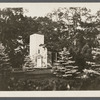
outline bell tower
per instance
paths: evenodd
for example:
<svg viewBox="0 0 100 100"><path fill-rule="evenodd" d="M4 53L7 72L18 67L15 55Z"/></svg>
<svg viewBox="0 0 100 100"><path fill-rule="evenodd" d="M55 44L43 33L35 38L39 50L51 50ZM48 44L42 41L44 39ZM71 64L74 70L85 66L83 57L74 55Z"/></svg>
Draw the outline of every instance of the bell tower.
<svg viewBox="0 0 100 100"><path fill-rule="evenodd" d="M44 35L38 34L32 34L34 35L30 35L30 57L34 64L34 67L37 68L47 68L47 48L42 46L44 45Z"/></svg>

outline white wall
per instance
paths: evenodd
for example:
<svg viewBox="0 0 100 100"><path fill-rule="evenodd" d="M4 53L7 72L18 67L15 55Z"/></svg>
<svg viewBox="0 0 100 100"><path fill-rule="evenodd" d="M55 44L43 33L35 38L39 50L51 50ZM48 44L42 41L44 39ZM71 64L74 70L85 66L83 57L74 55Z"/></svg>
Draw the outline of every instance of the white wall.
<svg viewBox="0 0 100 100"><path fill-rule="evenodd" d="M37 53L38 53L38 49L40 44L44 44L44 35L34 34L32 35L30 35L30 55L31 57Z"/></svg>
<svg viewBox="0 0 100 100"><path fill-rule="evenodd" d="M37 64L36 60L37 61L38 50L40 50L40 54L43 58L42 59L43 64L42 62L43 65L41 66L46 68L47 66L47 48L42 48L44 47L40 46L40 44L44 44L44 35L36 34L32 34L34 35L30 35L30 56L33 62L35 63L35 68L37 66L38 68Z"/></svg>

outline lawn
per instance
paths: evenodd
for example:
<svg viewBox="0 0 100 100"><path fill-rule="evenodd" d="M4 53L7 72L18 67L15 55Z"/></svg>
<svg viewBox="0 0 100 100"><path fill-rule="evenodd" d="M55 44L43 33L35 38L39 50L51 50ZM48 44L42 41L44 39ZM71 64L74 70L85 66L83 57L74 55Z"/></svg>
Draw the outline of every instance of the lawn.
<svg viewBox="0 0 100 100"><path fill-rule="evenodd" d="M52 73L50 69L36 69L36 70L32 72L28 72L22 73L24 72L16 73L12 73L11 75L4 78L3 79L0 75L0 90L3 91L55 91L53 90L58 91L64 90L62 91L73 90L100 90L100 84L99 86L100 81L100 77L99 76L96 78L91 78L83 80L81 79L75 79L69 78L69 79L57 77L54 75Z"/></svg>

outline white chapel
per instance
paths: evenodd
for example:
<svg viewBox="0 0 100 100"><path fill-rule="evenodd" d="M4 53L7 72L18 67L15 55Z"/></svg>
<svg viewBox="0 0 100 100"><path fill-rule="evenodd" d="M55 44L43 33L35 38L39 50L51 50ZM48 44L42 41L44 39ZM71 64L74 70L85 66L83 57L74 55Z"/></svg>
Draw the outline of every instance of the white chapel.
<svg viewBox="0 0 100 100"><path fill-rule="evenodd" d="M47 68L48 66L48 64L46 63L48 63L47 59L48 61L47 54L47 48L42 46L44 45L44 35L38 34L34 34L30 35L30 55L31 59L34 64L34 68Z"/></svg>

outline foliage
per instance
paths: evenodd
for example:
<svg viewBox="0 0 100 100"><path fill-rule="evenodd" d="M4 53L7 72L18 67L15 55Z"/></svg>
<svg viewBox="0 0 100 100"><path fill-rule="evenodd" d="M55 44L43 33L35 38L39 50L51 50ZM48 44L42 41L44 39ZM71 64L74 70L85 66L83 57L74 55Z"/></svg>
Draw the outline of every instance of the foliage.
<svg viewBox="0 0 100 100"><path fill-rule="evenodd" d="M44 41L46 45L46 46L49 50L56 51L59 49L59 44L58 43L59 41L58 36L58 32L56 30L58 26L58 24L50 19L46 17L40 17L36 18L37 25L38 31L36 31L40 34L43 34L45 39Z"/></svg>
<svg viewBox="0 0 100 100"><path fill-rule="evenodd" d="M4 50L4 46L3 48L2 44L0 44L0 73L3 73L5 71L11 71L11 67L9 62L9 58L7 54L5 54Z"/></svg>
<svg viewBox="0 0 100 100"><path fill-rule="evenodd" d="M24 59L27 54L28 54L28 50L29 38L30 34L32 34L33 30L35 30L36 29L34 23L35 23L33 19L23 15L24 11L23 13L23 8L7 8L0 10L0 20L1 18L0 23L0 40L4 46L5 48L5 52L8 54L10 61L12 67L19 67L21 68L24 62Z"/></svg>
<svg viewBox="0 0 100 100"><path fill-rule="evenodd" d="M72 7L68 8L60 8L56 10L55 10L47 15L51 20L57 22L59 25L59 27L57 28L59 40L62 43L60 44L58 41L58 44L64 46L68 48L70 52L70 53L73 57L73 58L78 66L82 67L81 70L86 66L86 60L91 61L92 59L92 48L97 47L99 46L98 37L99 32L100 34L99 25L100 27L99 22L100 22L99 11L98 11L96 15L92 15L90 9L78 7Z"/></svg>
<svg viewBox="0 0 100 100"><path fill-rule="evenodd" d="M12 67L22 67L22 66L24 63L25 56L28 55L29 41L29 37L30 35L35 33L44 34L45 38L45 43L48 50L55 51L63 51L61 50L65 47L70 51L71 57L72 55L74 59L79 57L77 56L80 55L85 59L88 60L92 59L92 58L91 53L91 49L98 46L98 40L97 36L98 36L100 29L99 31L100 25L99 26L100 18L100 11L96 12L98 13L94 15L91 14L91 10L86 8L76 7L71 7L69 8L60 8L50 13L45 17L36 17L32 18L30 17L24 16L23 8L9 8L1 9L0 12L0 40L4 46L5 47L5 51L8 55ZM91 58L87 58L90 57L91 57ZM88 46L88 50L87 48Z"/></svg>
<svg viewBox="0 0 100 100"><path fill-rule="evenodd" d="M93 46L97 46L95 44L97 43L96 39L98 38L96 37L99 33L98 29L98 25L96 21L99 19L95 18L98 16L94 16L90 14L90 9L77 7L70 7L69 9L65 8L60 8L55 11L52 11L54 12L48 14L48 17L55 21L59 24L60 24L58 36L59 36L59 33L61 37L58 37L62 40L60 41L66 41L66 45L69 44L72 46L74 44L75 46L75 43L79 42L82 47L86 44L87 40L90 44L91 43L92 48ZM69 48L69 45L68 46Z"/></svg>
<svg viewBox="0 0 100 100"><path fill-rule="evenodd" d="M30 58L29 54L28 56L25 57L24 61L23 70L26 71L27 69L34 68L34 64Z"/></svg>

